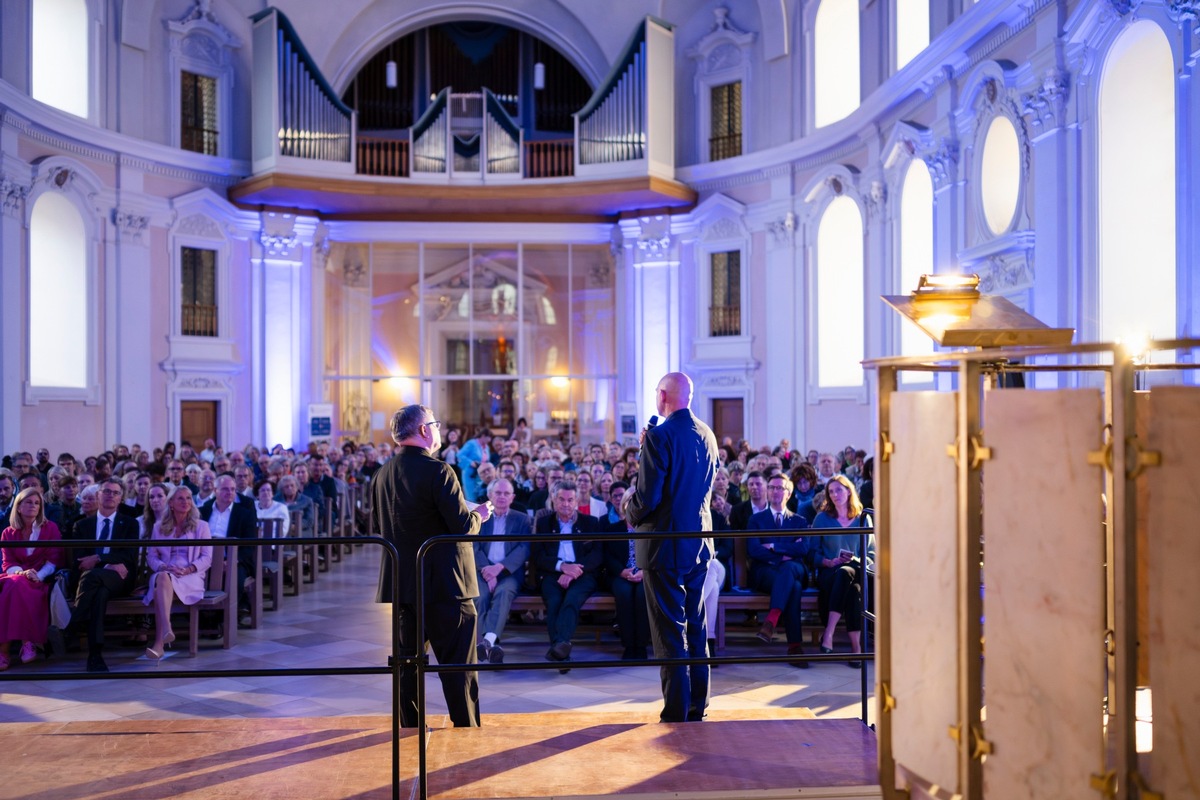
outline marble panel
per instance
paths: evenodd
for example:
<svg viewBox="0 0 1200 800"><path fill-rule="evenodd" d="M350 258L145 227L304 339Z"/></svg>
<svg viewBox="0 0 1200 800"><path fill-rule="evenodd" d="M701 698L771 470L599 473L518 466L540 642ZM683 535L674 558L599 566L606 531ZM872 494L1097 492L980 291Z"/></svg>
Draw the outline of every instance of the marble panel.
<svg viewBox="0 0 1200 800"><path fill-rule="evenodd" d="M946 731L957 722L956 553L957 488L955 463L944 451L955 439L957 394L941 392L901 392L893 395L889 430L895 449L891 459L891 496L887 499L890 518L891 690L896 700L893 723L893 753L897 763L922 779L941 786L958 787L957 749Z"/></svg>
<svg viewBox="0 0 1200 800"><path fill-rule="evenodd" d="M1101 448L1103 423L1101 393L1092 389L1053 391L997 391L987 394L984 411L985 443L992 448L992 459L984 464L984 576L986 737L995 750L983 763L985 796L1039 800L1096 800L1088 779L1103 764L1102 705L1105 689L1104 632L1105 628L1103 492L1103 468L1087 464L1088 453Z"/></svg>
<svg viewBox="0 0 1200 800"><path fill-rule="evenodd" d="M1162 466L1146 470L1149 486L1148 577L1149 593L1149 658L1153 705L1153 753L1148 784L1167 798L1200 797L1200 685L1194 673L1200 661L1200 628L1195 617L1200 605L1200 582L1197 578L1197 567L1200 563L1200 541L1196 529L1196 515L1200 500L1200 389L1193 387L1155 387L1150 393L1150 420L1146 448L1162 453Z"/></svg>

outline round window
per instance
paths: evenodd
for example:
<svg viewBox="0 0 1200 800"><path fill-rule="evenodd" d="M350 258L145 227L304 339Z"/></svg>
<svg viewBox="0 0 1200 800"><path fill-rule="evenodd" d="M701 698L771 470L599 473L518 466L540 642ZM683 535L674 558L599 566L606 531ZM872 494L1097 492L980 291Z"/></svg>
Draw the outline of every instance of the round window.
<svg viewBox="0 0 1200 800"><path fill-rule="evenodd" d="M982 149L980 183L983 214L989 229L996 235L1004 233L1011 226L1016 212L1019 195L1021 172L1020 147L1016 130L1012 121L1000 114L992 120L987 131Z"/></svg>

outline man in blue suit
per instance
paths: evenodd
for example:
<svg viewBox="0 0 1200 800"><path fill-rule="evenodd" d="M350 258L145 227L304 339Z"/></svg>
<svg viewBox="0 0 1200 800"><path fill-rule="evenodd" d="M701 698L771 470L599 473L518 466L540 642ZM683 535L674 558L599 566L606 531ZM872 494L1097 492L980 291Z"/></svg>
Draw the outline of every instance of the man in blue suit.
<svg viewBox="0 0 1200 800"><path fill-rule="evenodd" d="M478 573L479 594L475 600L482 635L477 646L478 662L503 663L504 651L498 641L504 629L512 603L523 581L525 565L530 555L530 541L487 541L488 536L517 535L529 535L532 529L529 516L511 509L515 493L512 483L506 478L498 478L488 485L488 497L494 509L490 518L482 524L479 534L481 540L473 544L475 566Z"/></svg>
<svg viewBox="0 0 1200 800"><path fill-rule="evenodd" d="M795 532L809 527L806 517L788 510L786 501L792 490L792 482L781 471L768 478L766 491L768 507L750 517L746 530L761 530L764 536L747 539L747 553L750 559L750 584L754 590L770 594L769 612L757 635L764 642L771 642L781 617L786 627L789 654L802 654L801 604L802 594L807 584L806 562L809 550L808 540ZM797 668L809 668L808 661L792 662Z"/></svg>
<svg viewBox="0 0 1200 800"><path fill-rule="evenodd" d="M717 442L710 428L689 411L694 385L686 374L675 372L662 377L656 389L656 409L665 421L644 431L635 490L628 493L627 517L639 533L679 531L711 531L710 498L719 463ZM637 564L642 570L655 656L659 658L705 657L707 653L707 630L702 595L709 560L715 555L712 537L678 539L638 539L635 546ZM710 668L706 665L661 667L664 706L659 718L665 722L702 721L708 704Z"/></svg>

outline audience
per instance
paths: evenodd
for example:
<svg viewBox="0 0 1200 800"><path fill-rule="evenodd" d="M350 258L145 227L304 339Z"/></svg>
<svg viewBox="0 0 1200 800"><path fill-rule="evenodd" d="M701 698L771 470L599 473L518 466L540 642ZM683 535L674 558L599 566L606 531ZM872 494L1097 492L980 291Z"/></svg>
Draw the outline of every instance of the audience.
<svg viewBox="0 0 1200 800"><path fill-rule="evenodd" d="M479 660L504 661L500 639L529 564L529 582L545 603L550 660L568 662L583 603L601 586L615 595L623 658L643 658L647 646L636 568L629 558L627 540L598 543L586 538L598 530L626 531L620 504L636 474L638 450L615 441L562 443L539 437L525 424L506 439L485 427L460 447L458 429L448 426L447 443L438 455L463 471L463 484L477 487L473 499L507 507L492 526L506 533L521 532L532 522L538 533L570 533L568 542L502 543L475 546L480 587ZM391 454L390 443L313 444L299 454L280 445L226 451L209 439L199 453L187 442L155 449L123 445L79 459L64 451L53 463L48 450L15 453L4 459L11 469L0 468L0 518L16 522L14 496L17 492L36 508L38 537L100 539L101 521L130 517L142 539L157 535L170 512L167 499L187 487L186 501L228 532L234 507L240 507L237 538L256 536L255 519L282 519L282 536L291 531L291 511L300 512L300 535L312 536L323 518L327 498L335 509L352 498L351 488L367 483ZM763 536L750 540L748 588L769 595L769 607L758 634L769 641L779 624L787 628L789 652L799 652L799 599L807 584L819 586L823 652L832 652L834 629L845 618L853 652L861 652L861 548L835 546L835 537L776 535L772 530L871 524L857 509L871 505L873 460L852 445L832 452L793 449L789 440L755 450L745 441L725 440L720 449L722 463L711 500L713 530L763 530ZM32 568L22 565L22 549L6 551L0 609L6 615L21 592L30 597L31 575L66 568L65 596L84 600L68 633L89 633L89 667L102 668L103 608L108 598L124 595L148 566L145 552L124 570L127 555L138 549L98 545L94 550L62 553ZM722 589L733 574L733 538L716 538L717 558L711 560L703 598L708 616L715 621ZM203 569L185 574L166 570L144 599L147 605L185 600L178 585L185 578L204 585ZM38 618L43 633L25 629L8 637L20 643L21 659L46 641L45 624ZM170 619L159 623L147 655L159 658L171 638ZM243 588L252 568L253 551L239 550L239 577ZM250 598L239 591L242 624ZM30 535L26 528L10 527L4 535ZM11 632L6 617L0 620L0 636ZM33 556L54 551L30 547ZM45 609L47 590L36 601Z"/></svg>

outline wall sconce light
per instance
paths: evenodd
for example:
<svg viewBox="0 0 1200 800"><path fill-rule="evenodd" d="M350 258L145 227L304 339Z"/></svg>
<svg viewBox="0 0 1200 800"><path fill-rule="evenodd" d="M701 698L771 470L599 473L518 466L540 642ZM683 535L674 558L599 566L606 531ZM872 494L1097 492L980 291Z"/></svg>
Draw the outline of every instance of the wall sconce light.
<svg viewBox="0 0 1200 800"><path fill-rule="evenodd" d="M534 90L544 90L545 86L545 64L541 62L534 63L533 78Z"/></svg>
<svg viewBox="0 0 1200 800"><path fill-rule="evenodd" d="M398 86L398 71L397 62L389 60L386 64L386 86L390 89L396 89Z"/></svg>

